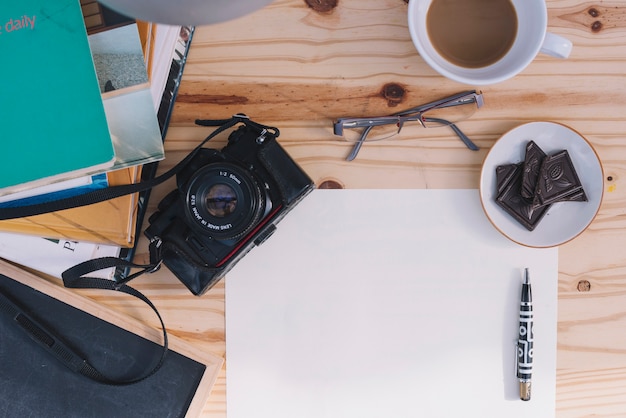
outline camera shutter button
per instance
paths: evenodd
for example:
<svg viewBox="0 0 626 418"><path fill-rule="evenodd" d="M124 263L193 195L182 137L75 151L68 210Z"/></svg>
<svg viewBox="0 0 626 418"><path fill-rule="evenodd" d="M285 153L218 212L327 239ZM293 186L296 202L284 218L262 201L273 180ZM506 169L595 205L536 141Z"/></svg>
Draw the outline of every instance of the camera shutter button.
<svg viewBox="0 0 626 418"><path fill-rule="evenodd" d="M276 226L272 224L268 226L266 230L261 233L254 241L255 246L260 246L266 240L276 231Z"/></svg>

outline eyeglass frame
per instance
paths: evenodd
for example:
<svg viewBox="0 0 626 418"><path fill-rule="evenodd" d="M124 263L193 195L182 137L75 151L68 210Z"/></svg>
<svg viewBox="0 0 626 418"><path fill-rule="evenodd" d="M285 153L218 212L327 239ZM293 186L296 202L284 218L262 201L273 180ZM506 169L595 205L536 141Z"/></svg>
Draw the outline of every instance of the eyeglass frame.
<svg viewBox="0 0 626 418"><path fill-rule="evenodd" d="M458 93L444 98L411 108L389 116L366 118L340 118L335 121L333 125L334 128L333 133L338 136L343 136L343 130L347 124L354 124L346 129L353 129L364 128L360 136L346 160L351 161L355 158L359 151L368 134L373 127L394 124L398 125L398 134L406 122L411 121L419 121L422 126L426 128L423 114L434 109L476 103L477 108L483 107L484 103L482 93L475 90L471 90ZM438 118L435 120L443 126L449 126L469 149L475 151L479 149L455 124L444 119ZM465 98L471 98L470 102Z"/></svg>

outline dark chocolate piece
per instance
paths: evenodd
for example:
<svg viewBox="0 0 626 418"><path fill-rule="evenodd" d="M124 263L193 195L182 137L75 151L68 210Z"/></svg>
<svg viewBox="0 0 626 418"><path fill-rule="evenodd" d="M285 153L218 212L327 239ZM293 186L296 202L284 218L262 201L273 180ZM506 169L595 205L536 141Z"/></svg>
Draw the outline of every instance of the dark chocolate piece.
<svg viewBox="0 0 626 418"><path fill-rule="evenodd" d="M519 165L523 163L517 164L511 164L501 165L496 167L496 174L497 194L499 195L504 189L510 181Z"/></svg>
<svg viewBox="0 0 626 418"><path fill-rule="evenodd" d="M544 158L540 171L535 192L534 206L537 207L554 203L583 190L581 184L567 150L564 150L556 154Z"/></svg>
<svg viewBox="0 0 626 418"><path fill-rule="evenodd" d="M527 229L532 232L548 210L549 205L545 205L534 209L532 199L527 199L520 195L520 191L523 174L523 164L518 164L510 180L496 199L496 203Z"/></svg>
<svg viewBox="0 0 626 418"><path fill-rule="evenodd" d="M543 160L546 156L545 152L533 141L529 141L526 146L525 158L524 163L524 168L521 187L521 194L523 197L532 199L535 194L536 186Z"/></svg>

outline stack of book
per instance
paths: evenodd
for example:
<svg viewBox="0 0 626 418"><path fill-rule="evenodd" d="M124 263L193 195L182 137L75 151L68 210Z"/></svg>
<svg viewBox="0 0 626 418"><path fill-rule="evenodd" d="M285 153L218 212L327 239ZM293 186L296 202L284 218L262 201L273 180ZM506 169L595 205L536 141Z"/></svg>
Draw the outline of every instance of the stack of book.
<svg viewBox="0 0 626 418"><path fill-rule="evenodd" d="M0 71L7 83L7 104L3 121L3 162L0 166L0 207L19 206L80 194L103 187L135 183L154 174L156 162L164 158L163 139L193 29L135 22L104 8L96 2L81 0L25 0L20 2L9 2L0 6L0 48L12 57L13 64L3 66ZM102 256L131 256L146 205L147 194L134 194L79 208L0 222L0 257L60 278L60 272L82 261ZM100 272L100 277L111 277L113 270Z"/></svg>

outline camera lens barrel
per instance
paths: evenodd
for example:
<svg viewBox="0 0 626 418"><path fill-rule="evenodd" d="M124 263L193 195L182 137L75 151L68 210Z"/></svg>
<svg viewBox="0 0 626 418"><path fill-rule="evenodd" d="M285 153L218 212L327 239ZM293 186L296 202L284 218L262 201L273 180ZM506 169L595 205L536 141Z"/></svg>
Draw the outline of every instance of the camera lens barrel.
<svg viewBox="0 0 626 418"><path fill-rule="evenodd" d="M219 162L206 165L196 172L188 181L185 196L185 211L190 224L197 230L217 240L226 240L237 239L245 235L252 230L260 220L266 210L267 200L263 188L251 173L239 166L228 162Z"/></svg>

